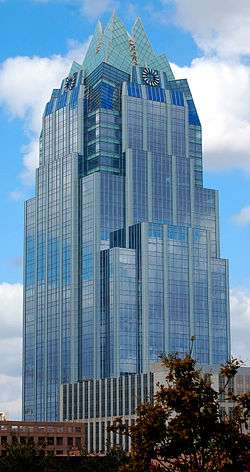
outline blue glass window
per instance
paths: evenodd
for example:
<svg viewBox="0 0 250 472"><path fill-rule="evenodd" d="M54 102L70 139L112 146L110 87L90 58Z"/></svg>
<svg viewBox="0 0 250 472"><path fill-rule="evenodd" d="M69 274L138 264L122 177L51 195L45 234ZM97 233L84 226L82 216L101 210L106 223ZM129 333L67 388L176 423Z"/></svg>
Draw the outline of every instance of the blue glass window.
<svg viewBox="0 0 250 472"><path fill-rule="evenodd" d="M162 239L163 237L163 229L161 225L153 224L149 224L149 237Z"/></svg>
<svg viewBox="0 0 250 472"><path fill-rule="evenodd" d="M194 230L193 228L193 240L195 241L199 241L200 239L201 234L200 234L201 232L199 228L195 228Z"/></svg>
<svg viewBox="0 0 250 472"><path fill-rule="evenodd" d="M142 97L141 88L137 83L132 82L128 82L128 95L133 97L140 98Z"/></svg>
<svg viewBox="0 0 250 472"><path fill-rule="evenodd" d="M105 82L100 82L95 88L91 89L88 99L88 111L90 112L94 111L99 108L108 109L113 109L114 107L115 102L116 102L114 98L115 87Z"/></svg>
<svg viewBox="0 0 250 472"><path fill-rule="evenodd" d="M172 97L172 103L175 105L180 106L184 106L184 102L183 93L181 91L173 90L171 91Z"/></svg>
<svg viewBox="0 0 250 472"><path fill-rule="evenodd" d="M154 87L148 86L146 87L147 93L147 98L150 100L161 102L166 102L165 93L165 91L159 87Z"/></svg>
<svg viewBox="0 0 250 472"><path fill-rule="evenodd" d="M26 286L28 287L34 284L35 280L35 262L34 258L35 254L35 249L34 238L32 235L28 236L27 235L26 244Z"/></svg>
<svg viewBox="0 0 250 472"><path fill-rule="evenodd" d="M80 85L77 86L72 90L70 100L70 104L71 108L77 107L76 106L78 101L78 97L79 93Z"/></svg>
<svg viewBox="0 0 250 472"><path fill-rule="evenodd" d="M87 246L83 248L83 256L82 254L83 259L82 270L82 274L83 280L88 281L92 280L93 278L93 255L92 248Z"/></svg>
<svg viewBox="0 0 250 472"><path fill-rule="evenodd" d="M37 276L38 282L41 282L45 280L45 256L46 250L45 239L42 235L38 235L38 239L37 258L38 256L37 265Z"/></svg>
<svg viewBox="0 0 250 472"><path fill-rule="evenodd" d="M200 121L194 104L193 100L189 100L187 101L188 105L189 119L189 123L195 125L199 125L200 127Z"/></svg>
<svg viewBox="0 0 250 472"><path fill-rule="evenodd" d="M101 85L101 108L113 109L113 101L114 87L108 84L103 82Z"/></svg>
<svg viewBox="0 0 250 472"><path fill-rule="evenodd" d="M45 109L45 114L44 112L45 116L46 116L52 113L53 109L53 102L51 99L51 101L47 103Z"/></svg>
<svg viewBox="0 0 250 472"><path fill-rule="evenodd" d="M137 82L137 73L136 68L134 65L132 68L132 80L133 82Z"/></svg>
<svg viewBox="0 0 250 472"><path fill-rule="evenodd" d="M169 225L168 230L168 238L174 240L183 241L187 242L187 227Z"/></svg>
<svg viewBox="0 0 250 472"><path fill-rule="evenodd" d="M65 91L61 94L60 94L57 100L56 110L57 109L59 109L65 106L66 106L67 100L67 92Z"/></svg>

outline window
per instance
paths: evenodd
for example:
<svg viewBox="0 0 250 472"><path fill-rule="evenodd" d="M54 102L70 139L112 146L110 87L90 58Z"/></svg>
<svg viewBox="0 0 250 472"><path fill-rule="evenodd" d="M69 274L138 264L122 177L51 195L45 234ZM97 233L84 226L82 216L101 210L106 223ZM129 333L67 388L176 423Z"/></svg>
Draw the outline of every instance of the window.
<svg viewBox="0 0 250 472"><path fill-rule="evenodd" d="M46 443L45 437L38 437L38 445L45 445Z"/></svg>
<svg viewBox="0 0 250 472"><path fill-rule="evenodd" d="M81 437L76 437L75 440L75 444L79 449L81 446Z"/></svg>
<svg viewBox="0 0 250 472"><path fill-rule="evenodd" d="M48 437L47 440L47 445L50 446L54 445L54 437Z"/></svg>
<svg viewBox="0 0 250 472"><path fill-rule="evenodd" d="M59 445L63 445L63 437L57 437L56 440L56 444Z"/></svg>
<svg viewBox="0 0 250 472"><path fill-rule="evenodd" d="M73 437L69 437L68 436L67 441L68 446L73 446Z"/></svg>

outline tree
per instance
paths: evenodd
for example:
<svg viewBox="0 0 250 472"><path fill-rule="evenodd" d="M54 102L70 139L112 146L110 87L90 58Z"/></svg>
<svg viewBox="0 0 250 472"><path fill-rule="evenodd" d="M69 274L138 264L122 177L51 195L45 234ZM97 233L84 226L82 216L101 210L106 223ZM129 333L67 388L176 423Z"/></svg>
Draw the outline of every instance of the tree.
<svg viewBox="0 0 250 472"><path fill-rule="evenodd" d="M211 384L211 379L197 368L196 361L192 358L191 353L182 359L176 355L170 355L162 358L162 362L166 370L166 385L160 385L154 399L154 404L144 403L137 410L137 419L134 425L127 429L119 418L112 427L113 431L121 431L125 434L131 436L132 446L129 464L120 467L119 471L136 472L162 471L175 472L242 472L250 470L250 434L244 431L247 427L247 421L250 410L250 391L246 394L237 396L229 391L228 386L242 364L238 359L232 359L223 366L220 373L225 377L225 385L219 392L215 391ZM234 403L230 416L222 413L220 399L222 393Z"/></svg>
<svg viewBox="0 0 250 472"><path fill-rule="evenodd" d="M90 456L86 454L82 456L80 471L83 472L118 472L120 465L127 462L127 454L123 450L118 447L113 447L115 448L110 449L106 455L101 457L95 456L96 457Z"/></svg>
<svg viewBox="0 0 250 472"><path fill-rule="evenodd" d="M38 472L42 472L47 471L49 466L51 462L50 457L45 457L42 448L37 448L35 444L31 442L28 444L20 444L16 439L16 442L12 436L12 444L6 444L5 449L5 455L0 458L0 472L34 472L35 469Z"/></svg>
<svg viewBox="0 0 250 472"><path fill-rule="evenodd" d="M85 472L118 472L119 466L127 461L127 456L124 452L118 448L111 449L107 455L102 457L98 456L91 456L87 455L86 451L82 450L81 457L67 456L69 457L61 457L50 455L45 455L44 445L38 447L37 445L32 442L28 444L19 444L16 437L12 437L12 444L6 444L5 449L5 455L0 458L0 472L70 472L74 471Z"/></svg>

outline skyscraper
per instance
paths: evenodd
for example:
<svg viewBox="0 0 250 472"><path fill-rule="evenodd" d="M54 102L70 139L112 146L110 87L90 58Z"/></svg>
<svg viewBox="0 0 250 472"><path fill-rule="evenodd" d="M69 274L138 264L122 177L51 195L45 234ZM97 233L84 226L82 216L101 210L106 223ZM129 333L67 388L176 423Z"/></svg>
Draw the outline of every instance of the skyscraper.
<svg viewBox="0 0 250 472"><path fill-rule="evenodd" d="M59 384L84 379L117 376L124 373L147 372L162 352L188 352L191 336L196 335L194 354L200 363L215 364L225 361L230 351L227 261L220 258L218 204L218 191L203 188L201 126L187 81L175 79L166 56L155 54L140 20L136 19L130 35L117 16L113 14L105 30L99 22L82 65L74 62L67 78L63 79L60 89L54 89L44 111L40 144L40 159L36 177L36 196L25 203L25 246L23 415L26 420L57 420L59 413Z"/></svg>

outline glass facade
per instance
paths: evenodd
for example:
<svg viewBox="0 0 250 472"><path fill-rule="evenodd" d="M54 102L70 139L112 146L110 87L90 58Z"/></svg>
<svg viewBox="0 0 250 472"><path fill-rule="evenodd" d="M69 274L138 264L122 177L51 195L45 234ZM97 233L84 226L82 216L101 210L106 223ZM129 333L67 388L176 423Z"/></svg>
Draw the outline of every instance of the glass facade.
<svg viewBox="0 0 250 472"><path fill-rule="evenodd" d="M199 363L214 364L226 361L230 351L228 289L228 263L220 258L217 192L203 187L201 126L187 81L175 80L166 57L155 54L139 19L135 22L130 36L114 14L104 30L99 22L82 66L73 62L69 76L62 81L61 88L54 90L44 112L40 144L40 159L36 177L36 196L25 204L24 334L23 415L26 420L54 420L59 418L59 384L94 378L100 379L147 372L162 352L178 352L183 356L189 349L191 336L196 336L194 353Z"/></svg>

